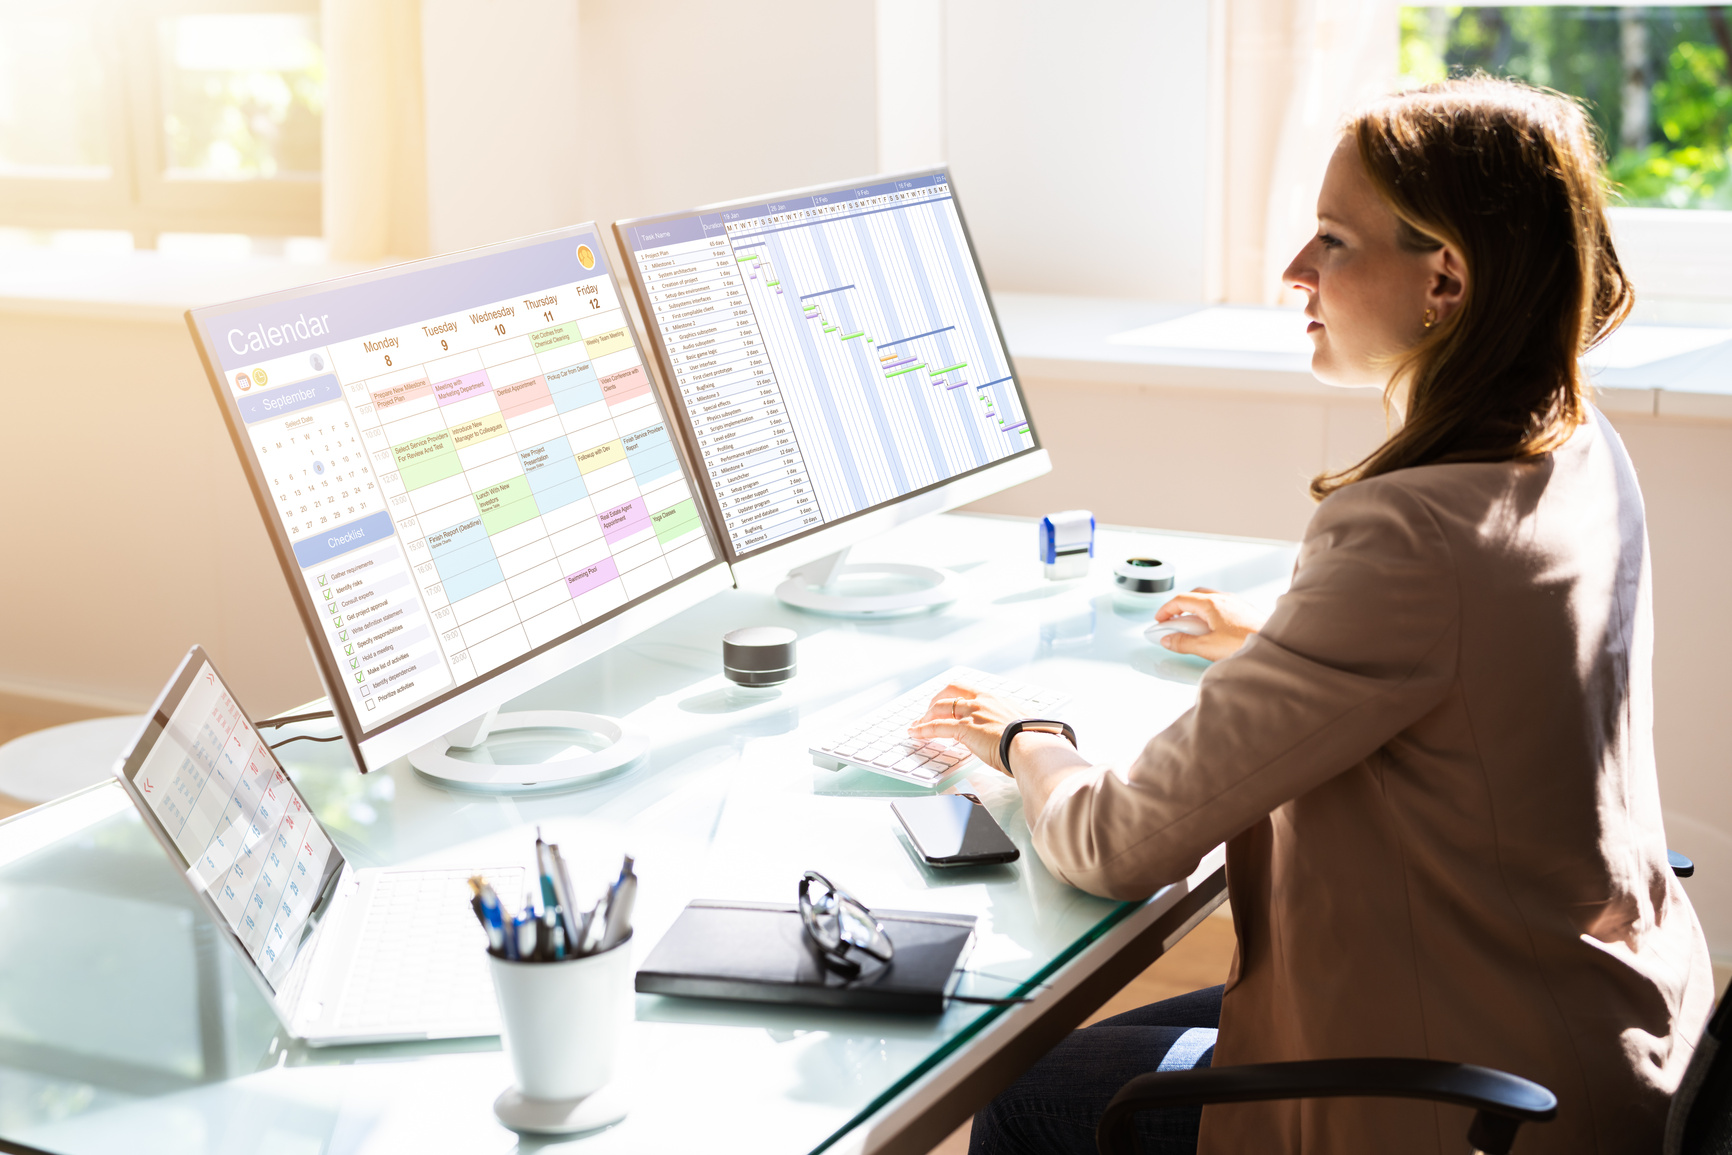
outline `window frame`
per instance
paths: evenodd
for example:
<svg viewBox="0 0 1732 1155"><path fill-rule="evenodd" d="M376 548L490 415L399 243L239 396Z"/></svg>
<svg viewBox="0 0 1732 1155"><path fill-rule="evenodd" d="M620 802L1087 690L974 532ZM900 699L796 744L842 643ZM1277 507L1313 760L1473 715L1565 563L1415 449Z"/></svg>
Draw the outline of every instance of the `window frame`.
<svg viewBox="0 0 1732 1155"><path fill-rule="evenodd" d="M106 180L0 175L0 225L41 229L102 229L130 231L138 248L153 248L162 232L237 233L266 236L321 236L323 176L296 175L250 181L168 176L163 92L157 21L171 16L281 13L319 15L320 0L56 0L55 16L84 18L94 24L104 79L102 99L109 145L110 175ZM0 0L0 14L34 10L22 0Z"/></svg>
<svg viewBox="0 0 1732 1155"><path fill-rule="evenodd" d="M1697 302L1722 306L1732 301L1732 287L1723 287L1714 262L1707 262L1715 271L1704 270L1704 253L1732 253L1732 212L1714 209L1627 206L1613 202L1608 211L1621 260L1636 287L1639 302ZM1708 7L1704 0L1598 0L1393 0L1392 8L1573 7L1616 8L1679 7Z"/></svg>

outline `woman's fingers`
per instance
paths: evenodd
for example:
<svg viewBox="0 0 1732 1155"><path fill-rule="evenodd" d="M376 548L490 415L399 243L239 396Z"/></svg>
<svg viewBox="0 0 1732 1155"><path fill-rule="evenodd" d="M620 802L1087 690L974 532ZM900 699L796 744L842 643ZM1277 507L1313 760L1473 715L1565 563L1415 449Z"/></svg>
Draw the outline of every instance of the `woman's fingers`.
<svg viewBox="0 0 1732 1155"><path fill-rule="evenodd" d="M949 684L935 694L921 720L940 719L953 719L966 714L965 705L975 700L975 693L970 689L959 684Z"/></svg>
<svg viewBox="0 0 1732 1155"><path fill-rule="evenodd" d="M1213 629L1218 626L1220 617L1219 612L1213 602L1207 598L1194 596L1190 594L1179 594L1170 599L1156 611L1155 620L1159 622L1167 621L1181 614L1188 613L1204 619Z"/></svg>
<svg viewBox="0 0 1732 1155"><path fill-rule="evenodd" d="M962 733L971 725L967 721L959 719L955 720L943 716L936 718L924 719L909 726L909 733L913 736L925 738L944 738L960 740Z"/></svg>
<svg viewBox="0 0 1732 1155"><path fill-rule="evenodd" d="M912 737L924 739L944 738L961 743L972 754L993 768L1003 770L998 761L997 749L1002 727L982 724L964 719L952 720L940 718L915 724L908 730Z"/></svg>
<svg viewBox="0 0 1732 1155"><path fill-rule="evenodd" d="M1170 633L1160 637L1160 642L1165 648L1177 653L1211 657L1207 651L1205 640L1209 635L1200 637L1179 633Z"/></svg>

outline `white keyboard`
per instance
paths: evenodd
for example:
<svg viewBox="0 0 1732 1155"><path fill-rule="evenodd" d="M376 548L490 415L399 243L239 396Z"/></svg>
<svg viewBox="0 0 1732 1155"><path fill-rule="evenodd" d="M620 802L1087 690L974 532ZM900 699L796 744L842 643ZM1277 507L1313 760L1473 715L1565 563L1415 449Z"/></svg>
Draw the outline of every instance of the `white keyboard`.
<svg viewBox="0 0 1732 1155"><path fill-rule="evenodd" d="M923 786L937 787L973 759L961 744L945 739L922 740L909 737L906 729L925 713L934 695L953 681L983 690L1016 704L1032 716L1041 716L1070 700L1067 696L966 667L955 667L908 691L833 739L809 748L816 764L835 771L854 766Z"/></svg>
<svg viewBox="0 0 1732 1155"><path fill-rule="evenodd" d="M467 880L475 869L382 871L377 877L333 1030L341 1034L386 1035L426 1032L429 1037L453 1037L497 1033L497 1009L486 959L486 937L472 911ZM483 871L498 887L511 885L501 875L521 871Z"/></svg>

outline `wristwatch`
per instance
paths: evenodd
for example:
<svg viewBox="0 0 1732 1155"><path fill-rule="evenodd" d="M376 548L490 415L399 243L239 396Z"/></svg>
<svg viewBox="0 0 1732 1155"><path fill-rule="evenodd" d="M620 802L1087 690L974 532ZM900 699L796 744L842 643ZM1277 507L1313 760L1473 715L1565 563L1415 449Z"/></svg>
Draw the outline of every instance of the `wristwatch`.
<svg viewBox="0 0 1732 1155"><path fill-rule="evenodd" d="M1008 774L1015 778L1010 765L1009 753L1012 740L1017 734L1025 730L1060 735L1067 739L1073 747L1077 747L1077 736L1072 726L1066 722L1050 719L1024 718L1012 722L1005 727L1000 740L998 752L1000 763Z"/></svg>

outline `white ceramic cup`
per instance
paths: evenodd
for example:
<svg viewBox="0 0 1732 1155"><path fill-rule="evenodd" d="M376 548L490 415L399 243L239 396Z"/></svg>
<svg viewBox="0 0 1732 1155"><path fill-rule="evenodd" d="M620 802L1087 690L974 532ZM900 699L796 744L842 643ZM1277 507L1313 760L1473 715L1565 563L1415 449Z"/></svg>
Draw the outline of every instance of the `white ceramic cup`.
<svg viewBox="0 0 1732 1155"><path fill-rule="evenodd" d="M573 1101L589 1096L609 1082L631 1010L632 972L630 938L602 953L554 962L520 962L488 956L501 1015L503 1041L521 1094L529 1099Z"/></svg>

